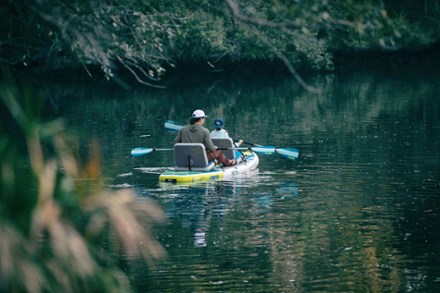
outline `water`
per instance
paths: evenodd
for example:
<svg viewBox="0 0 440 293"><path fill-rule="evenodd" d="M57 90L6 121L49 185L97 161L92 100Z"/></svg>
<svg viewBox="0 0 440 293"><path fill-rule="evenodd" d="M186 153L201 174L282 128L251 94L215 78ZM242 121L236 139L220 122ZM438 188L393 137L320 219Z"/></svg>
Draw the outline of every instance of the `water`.
<svg viewBox="0 0 440 293"><path fill-rule="evenodd" d="M168 256L149 267L137 260L129 260L126 269L137 292L172 292L248 291L255 292L438 292L440 288L440 229L436 228L440 218L440 126L439 71L413 68L353 71L320 77L310 81L322 88L322 95L304 91L290 78L255 77L251 80L205 80L171 87L164 91L145 89L124 90L88 84L74 86L52 87L51 98L55 115L62 116L79 141L74 147L85 153L85 146L95 137L102 145L103 170L108 185L114 188L134 188L140 199L151 198L160 204L166 213L167 222L155 228L156 236L167 250ZM170 147L175 135L165 131L162 124L169 119L184 123L195 108L202 108L210 117L207 122L209 127L215 117L222 117L230 134L235 138L260 144L299 148L301 157L295 162L278 155L260 156L259 172L235 180L185 186L158 183L158 175L172 165L172 152L156 152L137 158L130 158L130 149L136 147Z"/></svg>

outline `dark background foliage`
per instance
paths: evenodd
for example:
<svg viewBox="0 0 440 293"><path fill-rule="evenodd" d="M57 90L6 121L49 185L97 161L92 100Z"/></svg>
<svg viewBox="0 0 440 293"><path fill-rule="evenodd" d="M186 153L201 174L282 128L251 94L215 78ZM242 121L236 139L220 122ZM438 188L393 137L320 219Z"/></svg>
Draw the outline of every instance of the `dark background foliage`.
<svg viewBox="0 0 440 293"><path fill-rule="evenodd" d="M92 75L97 67L111 80L119 71L127 72L139 82L154 86L167 73L184 64L202 64L214 70L226 65L269 63L285 65L314 70L332 70L336 64L334 56L342 52L359 53L396 52L432 49L439 44L440 32L439 18L440 2L432 0L418 1L354 1L348 0L326 1L285 1L215 0L158 1L144 0L110 1L80 0L68 1L46 0L7 0L0 3L0 62L10 64L17 68L29 67L49 70L71 68L83 68L85 73Z"/></svg>

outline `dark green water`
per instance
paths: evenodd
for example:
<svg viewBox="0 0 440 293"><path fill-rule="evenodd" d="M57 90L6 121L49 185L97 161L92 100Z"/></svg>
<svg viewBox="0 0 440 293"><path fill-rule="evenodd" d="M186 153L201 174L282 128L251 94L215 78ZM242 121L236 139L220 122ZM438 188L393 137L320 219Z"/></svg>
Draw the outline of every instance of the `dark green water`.
<svg viewBox="0 0 440 293"><path fill-rule="evenodd" d="M440 213L440 71L411 68L396 70L369 70L324 76L310 82L322 88L322 95L303 91L292 79L257 77L243 81L233 79L184 83L166 90L134 89L127 91L100 86L82 85L53 88L51 96L56 114L65 117L67 124L80 139L80 151L95 136L102 144L104 173L109 186L135 189L140 199L152 198L162 206L167 215L167 222L155 229L156 235L168 252L168 257L149 267L136 260L129 261L126 269L136 290L140 292L213 292L436 292L440 292L440 231L439 227ZM159 185L158 174L172 165L172 152L158 152L132 159L129 154L132 147L171 147L174 135L163 130L163 122L168 119L184 123L195 108L202 108L210 117L207 122L209 127L215 117L223 117L230 135L255 143L299 148L301 157L296 161L290 161L278 155L260 156L259 172L230 182L215 182L192 186Z"/></svg>

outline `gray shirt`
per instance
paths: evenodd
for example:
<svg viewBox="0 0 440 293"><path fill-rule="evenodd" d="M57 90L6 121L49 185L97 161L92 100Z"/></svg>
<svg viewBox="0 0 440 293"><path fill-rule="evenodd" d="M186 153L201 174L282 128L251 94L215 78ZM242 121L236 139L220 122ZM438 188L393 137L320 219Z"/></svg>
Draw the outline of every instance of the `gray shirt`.
<svg viewBox="0 0 440 293"><path fill-rule="evenodd" d="M205 147L206 150L213 151L217 149L213 142L212 142L209 130L200 125L192 124L193 125L188 125L180 129L176 138L175 139L174 143L181 143L179 142L188 143L202 143Z"/></svg>

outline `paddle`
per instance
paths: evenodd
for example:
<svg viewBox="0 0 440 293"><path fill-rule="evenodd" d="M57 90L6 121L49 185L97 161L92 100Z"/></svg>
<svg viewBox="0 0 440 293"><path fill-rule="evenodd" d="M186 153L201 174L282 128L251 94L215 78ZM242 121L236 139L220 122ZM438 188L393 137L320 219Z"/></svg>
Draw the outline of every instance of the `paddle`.
<svg viewBox="0 0 440 293"><path fill-rule="evenodd" d="M247 147L227 148L217 148L220 150L249 150L261 154L267 155L271 155L275 153L275 152L289 159L293 160L297 158L299 154L298 150L291 148L277 148L273 146L254 146L256 147L251 147L245 148ZM154 151L172 151L174 148L154 148L138 147L131 150L131 154L133 157L142 156L150 153Z"/></svg>
<svg viewBox="0 0 440 293"><path fill-rule="evenodd" d="M135 157L145 155L150 153L154 151L170 151L174 149L172 148L152 148L138 147L131 150L131 156Z"/></svg>
<svg viewBox="0 0 440 293"><path fill-rule="evenodd" d="M275 147L275 152L289 159L295 160L294 159L298 158L299 154L299 152L297 149L291 148L281 148ZM263 147L263 146L249 142L247 142L243 141L244 144L246 144L257 147Z"/></svg>
<svg viewBox="0 0 440 293"><path fill-rule="evenodd" d="M168 130L171 131L179 131L183 126L180 125L173 121L169 120L165 121L164 127Z"/></svg>
<svg viewBox="0 0 440 293"><path fill-rule="evenodd" d="M217 148L220 150L250 150L257 153L268 155L274 154L275 152L275 147L271 146L262 146L258 147L251 147L247 148L243 147L239 148ZM172 148L154 148L138 147L131 150L131 156L135 157L140 156L142 156L150 153L154 151L171 151L174 149Z"/></svg>
<svg viewBox="0 0 440 293"><path fill-rule="evenodd" d="M270 155L276 152L277 153L285 157L286 158L294 160L294 159L298 158L299 154L299 150L292 148L281 148L270 146L264 146L248 142L243 141L243 143L252 146L252 148L244 148L244 150L251 150L257 152L257 153L266 154ZM179 131L183 126L180 125L173 121L169 120L167 120L164 125L167 130L172 131ZM233 148L237 150L241 150L243 148ZM238 142L239 141L234 140L234 142Z"/></svg>

